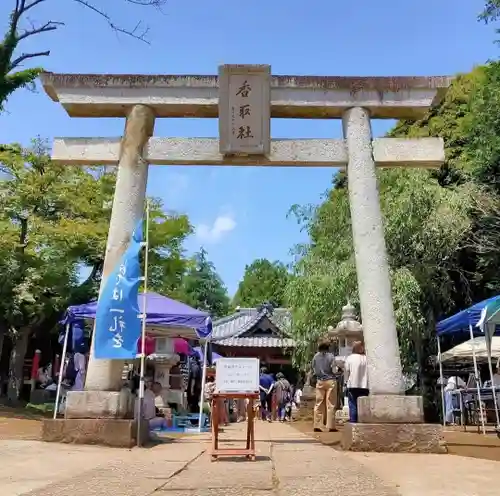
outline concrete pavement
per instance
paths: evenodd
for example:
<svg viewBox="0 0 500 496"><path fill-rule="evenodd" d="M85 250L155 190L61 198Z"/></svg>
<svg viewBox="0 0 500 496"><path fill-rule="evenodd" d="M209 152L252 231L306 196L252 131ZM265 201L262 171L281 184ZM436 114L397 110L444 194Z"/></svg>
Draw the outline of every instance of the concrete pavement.
<svg viewBox="0 0 500 496"><path fill-rule="evenodd" d="M5 496L59 496L63 494L94 496L117 494L121 496L145 496L156 492L158 496L209 496L236 493L243 496L345 495L352 494L359 496L436 496L452 494L456 496L497 496L500 485L500 463L445 455L378 454L344 453L323 445L287 425L257 422L256 427L257 460L253 462L237 458L211 462L209 454L209 438L207 434L182 438L147 449L120 450L100 447L48 444L32 441L0 441L0 495ZM243 444L244 424L229 426L222 438L226 446Z"/></svg>

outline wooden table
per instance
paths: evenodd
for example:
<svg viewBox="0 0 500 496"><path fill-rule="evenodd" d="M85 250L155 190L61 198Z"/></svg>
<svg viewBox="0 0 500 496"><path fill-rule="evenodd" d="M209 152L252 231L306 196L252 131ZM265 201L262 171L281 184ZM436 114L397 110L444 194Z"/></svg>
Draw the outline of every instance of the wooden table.
<svg viewBox="0 0 500 496"><path fill-rule="evenodd" d="M256 456L255 453L254 413L254 401L259 398L259 393L214 393L212 401L212 439L211 460L216 461L221 456L244 456L248 459L254 461ZM224 407L223 402L228 399L248 399L247 410L247 421L246 444L246 448L219 448L219 435L220 409Z"/></svg>

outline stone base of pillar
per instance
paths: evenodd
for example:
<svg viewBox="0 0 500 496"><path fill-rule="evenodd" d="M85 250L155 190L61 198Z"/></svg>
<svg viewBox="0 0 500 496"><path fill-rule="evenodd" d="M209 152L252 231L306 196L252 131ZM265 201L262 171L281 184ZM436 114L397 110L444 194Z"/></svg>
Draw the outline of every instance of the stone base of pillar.
<svg viewBox="0 0 500 496"><path fill-rule="evenodd" d="M358 424L346 423L343 429L341 445L344 450L374 452L402 452L425 453L446 453L447 449L443 436L442 426L438 424L425 424L423 412L423 398L419 396L387 395L372 395L358 399Z"/></svg>
<svg viewBox="0 0 500 496"><path fill-rule="evenodd" d="M405 423L401 424L359 423L355 424L346 423L342 430L341 448L345 450L363 452L397 452L447 454L446 442L444 442L442 426L437 424L427 424Z"/></svg>
<svg viewBox="0 0 500 496"><path fill-rule="evenodd" d="M118 392L110 391L70 391L67 393L65 409L65 419L133 419L135 406L135 397L129 389L124 389Z"/></svg>
<svg viewBox="0 0 500 496"><path fill-rule="evenodd" d="M45 419L42 423L42 440L48 442L101 445L123 448L131 448L137 444L137 427L136 422L132 420L112 419L101 418L87 419L77 418L79 419ZM142 430L141 439L144 445L149 441L149 424L145 422L141 424Z"/></svg>
<svg viewBox="0 0 500 496"><path fill-rule="evenodd" d="M358 399L358 419L359 423L392 423L396 424L413 423L419 424L424 422L423 403L423 398L419 396L389 395L370 395Z"/></svg>

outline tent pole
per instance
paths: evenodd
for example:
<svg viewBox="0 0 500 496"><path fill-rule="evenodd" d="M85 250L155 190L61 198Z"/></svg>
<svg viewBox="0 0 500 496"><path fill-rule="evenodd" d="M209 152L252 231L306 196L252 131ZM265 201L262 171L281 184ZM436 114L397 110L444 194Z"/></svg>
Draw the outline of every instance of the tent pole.
<svg viewBox="0 0 500 496"><path fill-rule="evenodd" d="M201 385L200 406L199 423L198 430L201 434L202 426L203 414L204 398L204 394L206 379L207 359L208 339L206 337L203 352L203 358L202 381Z"/></svg>
<svg viewBox="0 0 500 496"><path fill-rule="evenodd" d="M58 410L59 404L61 391L62 379L63 381L64 366L66 357L68 341L70 329L70 325L68 322L66 325L66 330L64 340L60 366L59 371L58 382L56 394L55 405L53 417L54 421L57 417Z"/></svg>
<svg viewBox="0 0 500 496"><path fill-rule="evenodd" d="M496 418L496 426L497 432L500 427L500 423L498 405L496 393L492 363L491 350L491 339L494 334L495 330L495 323L486 323L486 331L485 335L487 350L488 365L490 374L492 394ZM492 332L490 332L489 326L493 326Z"/></svg>
<svg viewBox="0 0 500 496"><path fill-rule="evenodd" d="M480 384L476 354L473 330L472 325L469 325L469 328L471 340L471 345L473 356L474 369L475 373L476 385L478 395L479 407L481 418L481 422L483 434L484 436L486 433L484 419L484 415L481 397Z"/></svg>
<svg viewBox="0 0 500 496"><path fill-rule="evenodd" d="M442 404L443 426L447 425L446 424L446 408L445 404L444 381L443 368L442 363L441 356L440 337L438 333L437 338L438 357L439 363L440 374L441 394Z"/></svg>
<svg viewBox="0 0 500 496"><path fill-rule="evenodd" d="M148 270L149 235L149 200L146 200L145 231L144 254L144 269L143 292L142 324L141 333L140 375L139 394L138 408L137 429L137 446L142 447L142 435L143 407L145 383L145 364L146 354L145 343L146 331L147 309L147 292Z"/></svg>

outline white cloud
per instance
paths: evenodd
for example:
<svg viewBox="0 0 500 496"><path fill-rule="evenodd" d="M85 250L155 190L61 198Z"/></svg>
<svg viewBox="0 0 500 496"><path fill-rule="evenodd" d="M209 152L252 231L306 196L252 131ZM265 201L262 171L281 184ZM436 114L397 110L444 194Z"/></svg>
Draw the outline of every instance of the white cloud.
<svg viewBox="0 0 500 496"><path fill-rule="evenodd" d="M199 224L196 228L196 236L202 241L208 243L215 243L221 240L222 237L236 228L236 222L232 216L226 215L220 215L215 220L212 225L204 224Z"/></svg>

